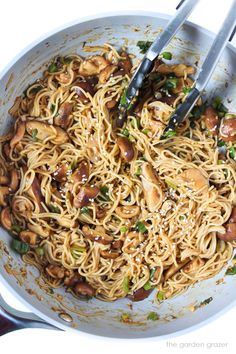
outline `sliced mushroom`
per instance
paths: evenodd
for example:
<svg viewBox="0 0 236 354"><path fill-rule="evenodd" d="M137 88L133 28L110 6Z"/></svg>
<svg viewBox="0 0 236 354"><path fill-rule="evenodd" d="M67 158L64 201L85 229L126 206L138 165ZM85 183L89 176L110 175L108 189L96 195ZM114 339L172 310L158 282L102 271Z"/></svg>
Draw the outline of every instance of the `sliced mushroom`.
<svg viewBox="0 0 236 354"><path fill-rule="evenodd" d="M96 217L97 219L101 219L105 217L106 213L106 209L101 206L97 205L99 206L96 205Z"/></svg>
<svg viewBox="0 0 236 354"><path fill-rule="evenodd" d="M100 253L103 258L108 259L115 259L120 256L119 252L111 250L101 250L101 252Z"/></svg>
<svg viewBox="0 0 236 354"><path fill-rule="evenodd" d="M25 230L26 231L21 231L19 235L20 240L27 243L31 245L35 245L37 241L37 235L36 233L31 231Z"/></svg>
<svg viewBox="0 0 236 354"><path fill-rule="evenodd" d="M20 121L17 123L17 127L15 135L13 137L10 142L10 147L11 149L15 147L15 145L19 143L23 138L25 133L26 126L25 122Z"/></svg>
<svg viewBox="0 0 236 354"><path fill-rule="evenodd" d="M217 112L213 107L209 106L206 108L205 115L205 123L206 127L213 135L217 135L219 127L220 120L219 119Z"/></svg>
<svg viewBox="0 0 236 354"><path fill-rule="evenodd" d="M217 235L217 237L224 241L228 242L232 241L236 239L236 223L227 223L225 226L225 233L223 234L218 232Z"/></svg>
<svg viewBox="0 0 236 354"><path fill-rule="evenodd" d="M195 71L193 67L184 65L185 64L176 64L172 65L162 64L157 67L157 72L158 72L165 75L168 74L173 73L178 77L182 77L186 75L184 74L190 75L194 74Z"/></svg>
<svg viewBox="0 0 236 354"><path fill-rule="evenodd" d="M14 118L18 118L19 116L19 112L21 104L22 99L21 96L18 96L18 98L17 96L13 105L9 110L9 114Z"/></svg>
<svg viewBox="0 0 236 354"><path fill-rule="evenodd" d="M106 103L106 107L109 109L113 109L114 108L118 105L118 101L117 101L114 99L111 100Z"/></svg>
<svg viewBox="0 0 236 354"><path fill-rule="evenodd" d="M128 297L131 301L136 302L141 301L147 298L149 295L151 291L151 289L149 290L145 290L143 287L135 291L134 292L132 295L128 295Z"/></svg>
<svg viewBox="0 0 236 354"><path fill-rule="evenodd" d="M10 178L11 180L9 188L10 188L11 192L15 192L17 190L19 183L19 177L18 173L16 169L12 169L14 170L11 170L10 174Z"/></svg>
<svg viewBox="0 0 236 354"><path fill-rule="evenodd" d="M172 94L171 95L167 95L162 97L157 100L160 101L169 105L173 105L176 100L176 99L178 96L179 95Z"/></svg>
<svg viewBox="0 0 236 354"><path fill-rule="evenodd" d="M163 192L161 186L161 184L156 175L152 167L149 163L145 162L142 166L142 173L141 178L144 192L144 196L146 201L147 206L150 212L152 212L157 211L161 204L163 200Z"/></svg>
<svg viewBox="0 0 236 354"><path fill-rule="evenodd" d="M107 66L100 72L99 77L99 83L103 84L107 82L111 75L117 70L117 66L112 64L111 64Z"/></svg>
<svg viewBox="0 0 236 354"><path fill-rule="evenodd" d="M73 202L74 206L74 207L79 208L86 206L96 198L100 191L100 190L98 187L94 186L83 186L85 187L81 187L79 192L77 196L76 195Z"/></svg>
<svg viewBox="0 0 236 354"><path fill-rule="evenodd" d="M83 61L80 65L79 70L79 74L83 76L89 76L98 75L104 68L110 64L110 62L106 60L103 56L99 56L97 55Z"/></svg>
<svg viewBox="0 0 236 354"><path fill-rule="evenodd" d="M221 139L227 142L228 141L232 141L232 142L236 141L236 119L234 118L232 119L223 119L221 123L220 130Z"/></svg>
<svg viewBox="0 0 236 354"><path fill-rule="evenodd" d="M48 228L44 227L42 227L39 223L35 224L28 223L27 226L29 230L37 234L42 237L48 237L50 233L50 230Z"/></svg>
<svg viewBox="0 0 236 354"><path fill-rule="evenodd" d="M74 90L78 96L81 101L82 99L82 102L86 102L88 99L84 93L83 91L90 94L92 97L95 93L95 89L94 84L87 80L85 80L83 81L76 82L72 85L74 85Z"/></svg>
<svg viewBox="0 0 236 354"><path fill-rule="evenodd" d="M14 213L23 217L27 218L31 217L33 206L30 200L24 197L19 196L15 196L12 201L12 209L14 212ZM32 231L34 231L33 229Z"/></svg>
<svg viewBox="0 0 236 354"><path fill-rule="evenodd" d="M82 228L83 235L87 238L93 241L104 244L105 245L111 244L113 240L113 237L109 235L107 235L104 228L100 226L98 226L94 229L91 229L89 226L85 225Z"/></svg>
<svg viewBox="0 0 236 354"><path fill-rule="evenodd" d="M52 278L56 279L60 279L64 278L65 274L65 272L64 268L61 267L57 265L52 265L52 264L46 267L46 271Z"/></svg>
<svg viewBox="0 0 236 354"><path fill-rule="evenodd" d="M50 141L54 144L63 144L67 142L68 142L69 138L67 134L64 130L59 127L55 126L35 120L30 120L32 121L27 121L26 125L26 129L28 133L28 134L32 135L32 131L37 131L37 138L42 141L51 137Z"/></svg>
<svg viewBox="0 0 236 354"><path fill-rule="evenodd" d="M134 157L134 149L133 145L127 137L123 137L119 136L118 138L117 136L116 142L119 148L124 159L128 162L132 161Z"/></svg>
<svg viewBox="0 0 236 354"><path fill-rule="evenodd" d="M3 152L6 159L6 160L10 160L10 154L11 150L10 147L10 143L4 143L3 146Z"/></svg>
<svg viewBox="0 0 236 354"><path fill-rule="evenodd" d="M196 257L193 259L183 267L183 271L188 274L193 273L194 273L198 272L199 268L203 267L204 263L205 265L205 260L201 258L197 257Z"/></svg>
<svg viewBox="0 0 236 354"><path fill-rule="evenodd" d="M178 177L178 179L183 183L188 185L186 186L196 192L198 191L205 192L208 190L209 184L208 180L198 169L194 168L190 168L181 173Z"/></svg>
<svg viewBox="0 0 236 354"><path fill-rule="evenodd" d="M56 80L63 84L68 84L71 80L71 75L70 77L69 73L61 73L56 75L55 76Z"/></svg>
<svg viewBox="0 0 236 354"><path fill-rule="evenodd" d="M133 206L121 206L117 207L115 211L117 215L124 219L129 219L134 217L138 215L139 215L140 211L140 207L135 205L131 205Z"/></svg>
<svg viewBox="0 0 236 354"><path fill-rule="evenodd" d="M65 217L58 217L57 219L57 223L61 226L65 228L70 229L74 227L75 225L75 221Z"/></svg>
<svg viewBox="0 0 236 354"><path fill-rule="evenodd" d="M60 107L58 111L58 115L54 118L54 124L64 129L65 129L69 126L70 122L70 115L72 111L73 105L73 104L68 102L64 102Z"/></svg>
<svg viewBox="0 0 236 354"><path fill-rule="evenodd" d="M121 249L123 245L123 241L121 240L117 240L113 242L112 241L111 248L112 249L117 250L121 250Z"/></svg>
<svg viewBox="0 0 236 354"><path fill-rule="evenodd" d="M44 210L42 203L44 203L44 198L42 194L40 185L38 180L36 176L35 177L32 183L30 188L28 189L28 193L34 200L37 204L39 206L40 212L43 212Z"/></svg>
<svg viewBox="0 0 236 354"><path fill-rule="evenodd" d="M75 294L79 296L81 295L91 297L95 296L96 292L94 288L89 284L85 282L79 282L74 286L74 290Z"/></svg>
<svg viewBox="0 0 236 354"><path fill-rule="evenodd" d="M132 64L131 60L129 56L126 52L123 52L119 55L123 58L121 59L120 59L118 64L119 68L123 69L125 73L125 74L129 74L132 68Z"/></svg>
<svg viewBox="0 0 236 354"><path fill-rule="evenodd" d="M6 207L1 210L0 218L2 226L7 230L11 230L12 226L12 222L11 215L9 207Z"/></svg>
<svg viewBox="0 0 236 354"><path fill-rule="evenodd" d="M6 176L0 176L0 185L8 185L9 183L10 182L8 177Z"/></svg>
<svg viewBox="0 0 236 354"><path fill-rule="evenodd" d="M231 213L230 217L228 221L228 223L236 223L236 207L233 207Z"/></svg>
<svg viewBox="0 0 236 354"><path fill-rule="evenodd" d="M68 287L74 287L77 283L82 282L83 282L83 277L77 272L79 271L72 271L72 275L71 273L70 275L65 277L64 282L64 284Z"/></svg>
<svg viewBox="0 0 236 354"><path fill-rule="evenodd" d="M174 264L171 265L164 274L164 281L168 280L170 278L175 274L188 263L190 262L190 259L188 258L184 259L186 260L180 261L179 261L177 266Z"/></svg>
<svg viewBox="0 0 236 354"><path fill-rule="evenodd" d="M75 170L71 176L71 181L75 183L77 182L81 182L85 183L88 179L89 178L90 168L89 164L86 160L82 160L79 164L79 165Z"/></svg>
<svg viewBox="0 0 236 354"><path fill-rule="evenodd" d="M53 179L54 179L59 182L65 182L67 178L68 166L65 164L64 164L60 166L52 173Z"/></svg>
<svg viewBox="0 0 236 354"><path fill-rule="evenodd" d="M97 134L93 134L89 137L87 145L87 152L89 160L94 163L98 162L100 158L99 156L100 154L100 150L98 142L96 135Z"/></svg>
<svg viewBox="0 0 236 354"><path fill-rule="evenodd" d="M6 197L9 193L9 188L4 186L0 186L0 206L6 206L7 204L5 200Z"/></svg>

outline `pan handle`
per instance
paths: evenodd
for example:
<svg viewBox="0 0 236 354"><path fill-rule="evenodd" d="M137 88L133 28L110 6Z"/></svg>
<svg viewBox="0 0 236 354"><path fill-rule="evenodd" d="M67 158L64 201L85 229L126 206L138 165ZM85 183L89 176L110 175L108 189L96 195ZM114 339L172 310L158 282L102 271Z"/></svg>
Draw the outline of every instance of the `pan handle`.
<svg viewBox="0 0 236 354"><path fill-rule="evenodd" d="M33 313L29 313L16 310L9 306L4 300L0 294L0 336L15 330L26 328L33 328L56 329L60 329L46 322Z"/></svg>

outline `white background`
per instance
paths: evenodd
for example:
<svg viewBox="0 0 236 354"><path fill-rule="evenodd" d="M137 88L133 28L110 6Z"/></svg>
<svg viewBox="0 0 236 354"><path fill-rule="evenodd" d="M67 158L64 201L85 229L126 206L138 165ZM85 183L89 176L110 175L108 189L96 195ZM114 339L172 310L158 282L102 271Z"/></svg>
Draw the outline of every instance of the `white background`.
<svg viewBox="0 0 236 354"><path fill-rule="evenodd" d="M45 330L28 329L11 333L0 338L0 353L34 354L65 353L71 352L76 353L111 353L151 353L190 353L234 353L236 348L235 340L236 332L235 328L236 314L236 307L210 324L188 334L167 340L150 340L146 341L124 340L117 340L113 341L105 338L99 338L78 333L78 334ZM67 22L75 20L81 17L109 11L134 10L154 11L174 14L178 0L95 0L40 0L36 1L18 0L1 0L0 16L0 71L22 49L40 36ZM218 1L210 0L201 0L191 16L190 20L215 32L217 31L230 5L231 0ZM23 309L21 305L0 285L0 292L12 306ZM227 343L227 348L209 348L208 343ZM181 348L185 343L191 346L195 343L203 343L205 347L195 348ZM170 346L169 341L175 346Z"/></svg>

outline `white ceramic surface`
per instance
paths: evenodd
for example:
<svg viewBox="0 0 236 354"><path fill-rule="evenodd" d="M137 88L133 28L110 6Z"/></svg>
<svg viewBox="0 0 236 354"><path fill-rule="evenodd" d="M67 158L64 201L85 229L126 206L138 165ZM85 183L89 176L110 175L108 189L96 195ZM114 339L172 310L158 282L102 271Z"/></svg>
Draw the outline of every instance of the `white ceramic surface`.
<svg viewBox="0 0 236 354"><path fill-rule="evenodd" d="M216 280L223 276L224 271L216 277L203 282L188 290L185 294L160 304L155 303L153 296L144 301L133 304L133 310L129 310L129 301L125 299L112 303L105 303L94 299L88 302L82 302L67 294L61 302L56 294L64 295L63 289L57 291L53 294L45 294L37 285L34 280L38 275L35 269L27 267L27 276L22 285L14 276L8 274L4 266L8 259L8 254L0 252L0 270L2 282L25 301L30 309L38 316L63 329L69 328L103 336L127 338L136 338L172 335L177 332L187 330L208 320L233 305L235 300L234 292L235 282L234 277L226 277L224 283L216 286ZM110 15L93 19L89 19L62 29L32 46L16 58L2 75L0 89L0 116L1 132L6 131L12 122L9 116L8 111L17 95L21 94L27 86L40 76L48 61L54 56L77 52L83 55L82 46L84 41L91 44L102 44L107 41L118 48L128 42L129 51L139 55L136 44L138 40L152 40L166 23L168 17L163 15L150 13L142 14L134 14ZM213 36L207 31L188 22L167 47L173 52L175 60L191 64L198 62L199 67L212 41ZM234 73L236 53L230 44L225 51L208 87L207 91L213 94L219 93L231 102L226 105L233 108L235 104L235 78ZM193 313L189 310L189 304L198 303L212 295L214 301ZM123 312L131 313L133 319L141 323L131 325L120 323L120 317ZM149 311L156 311L160 316L160 321L154 322L145 320ZM68 312L72 317L74 322L67 324L58 316L58 312ZM9 250L12 257L12 264L15 269L22 267L22 260ZM0 238L8 246L10 238L6 231L1 229ZM38 296L30 295L27 289L31 288ZM39 297L44 298L40 302Z"/></svg>

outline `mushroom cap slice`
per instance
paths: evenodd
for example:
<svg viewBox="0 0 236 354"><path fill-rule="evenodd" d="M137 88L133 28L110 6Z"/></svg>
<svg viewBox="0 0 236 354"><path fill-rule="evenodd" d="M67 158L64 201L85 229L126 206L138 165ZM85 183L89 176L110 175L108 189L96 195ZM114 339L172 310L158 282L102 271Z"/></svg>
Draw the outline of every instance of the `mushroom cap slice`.
<svg viewBox="0 0 236 354"><path fill-rule="evenodd" d="M37 131L37 138L42 141L51 137L50 141L54 144L62 144L68 142L69 138L69 137L66 132L62 129L60 127L51 125L46 123L35 120L31 120L26 123L26 131L31 135L34 130Z"/></svg>

